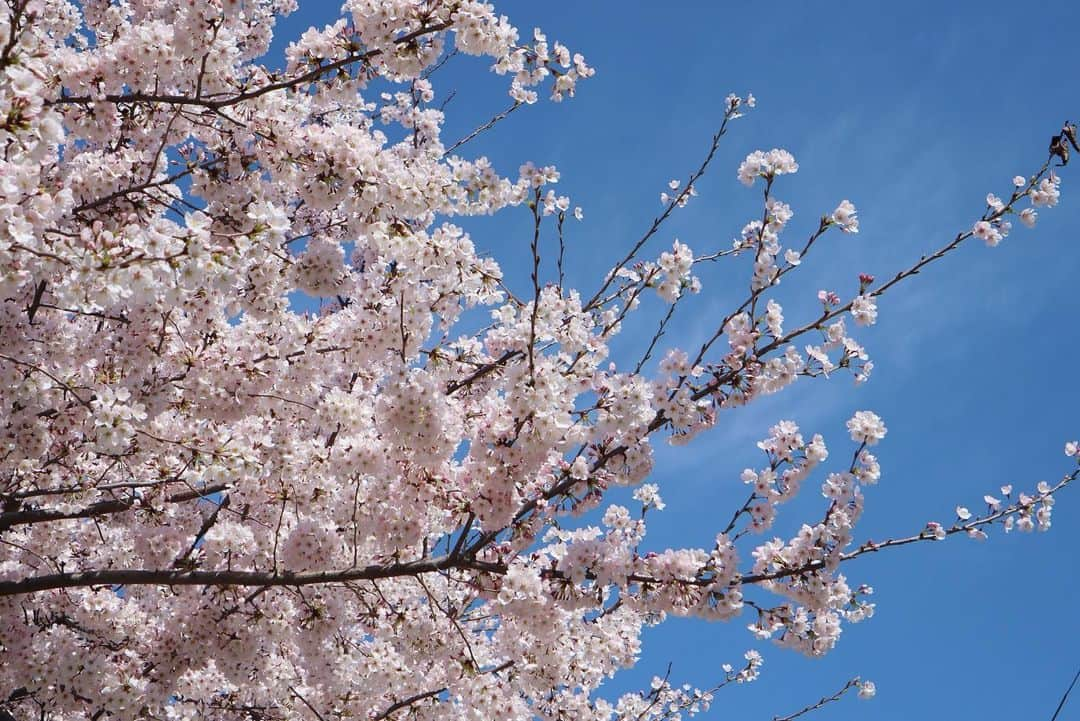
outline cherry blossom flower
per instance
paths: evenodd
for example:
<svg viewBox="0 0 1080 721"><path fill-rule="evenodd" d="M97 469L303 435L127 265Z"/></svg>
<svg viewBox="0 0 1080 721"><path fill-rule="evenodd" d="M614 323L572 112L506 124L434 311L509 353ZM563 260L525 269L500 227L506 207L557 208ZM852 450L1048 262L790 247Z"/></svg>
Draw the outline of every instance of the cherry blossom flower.
<svg viewBox="0 0 1080 721"><path fill-rule="evenodd" d="M830 221L838 226L844 233L858 233L859 225L856 208L849 200L845 199L839 205L830 217Z"/></svg>
<svg viewBox="0 0 1080 721"><path fill-rule="evenodd" d="M874 413L870 411L858 411L847 423L847 427L850 433L852 440L872 446L876 444L885 437L887 430L881 419Z"/></svg>

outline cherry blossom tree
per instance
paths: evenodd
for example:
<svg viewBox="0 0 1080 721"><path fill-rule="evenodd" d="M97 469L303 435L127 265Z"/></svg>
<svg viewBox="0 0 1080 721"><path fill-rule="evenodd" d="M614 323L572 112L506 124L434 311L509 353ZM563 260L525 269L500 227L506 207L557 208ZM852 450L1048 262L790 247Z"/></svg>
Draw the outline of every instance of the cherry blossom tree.
<svg viewBox="0 0 1080 721"><path fill-rule="evenodd" d="M969 241L995 246L1010 232L1012 216L1032 227L1041 208L1054 207L1075 131L1067 123L1046 156L1009 183L955 238L883 281L862 274L852 295L825 290L799 308L781 308L772 289L809 259L822 236L860 231L855 205L841 198L805 239L782 240L793 210L777 195L799 164L782 148L751 153L737 170L738 181L762 194L761 209L731 246L697 252L662 235L665 222L691 200L717 149L756 100L731 94L701 166L665 190L662 213L588 289L564 286L564 241L582 212L557 191L558 169L525 164L508 177L468 149L474 137L534 102L568 100L594 72L583 57L538 31L528 36L478 0L346 0L341 19L290 44L284 69L263 66L277 15L295 10L295 0L6 0L0 14L0 412L0 716L4 719L579 719L652 721L706 710L718 688L756 679L763 659L754 651L721 671L715 689L688 690L661 674L643 691L609 698L602 684L638 659L642 629L675 615L748 624L753 636L815 657L829 652L844 626L872 616L871 589L844 576L849 559L950 536L1048 529L1055 494L1080 473L1074 441L1057 484L992 488L979 505L890 541L861 541L854 528L881 470L873 451L888 429L872 410L859 411L830 439L780 419L759 444L767 461L742 471L747 501L723 516L711 547L656 549L645 542L647 519L665 507L652 475L654 443L683 444L755 399L834 373L866 381L874 367L857 329L877 322L879 297ZM446 139L436 73L452 54L477 56L507 83L510 104L463 139ZM680 349L664 332L682 298L702 290L694 269L707 262L728 262L745 273L745 294L699 346ZM480 254L461 223L514 205L528 210L529 291L515 295L495 259ZM769 534L778 510L807 484L824 495L820 513L787 538ZM644 304L668 304L659 328L632 326L643 339L637 358L610 358L609 344ZM874 683L858 678L795 714L811 711L852 691L871 697ZM607 497L616 487L632 487L632 509Z"/></svg>

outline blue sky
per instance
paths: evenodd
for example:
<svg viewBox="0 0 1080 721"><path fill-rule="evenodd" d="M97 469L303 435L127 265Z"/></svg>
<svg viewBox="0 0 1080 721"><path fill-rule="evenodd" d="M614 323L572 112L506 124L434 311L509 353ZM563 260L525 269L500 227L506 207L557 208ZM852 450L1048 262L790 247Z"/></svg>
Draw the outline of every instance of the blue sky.
<svg viewBox="0 0 1080 721"><path fill-rule="evenodd" d="M1027 11L1015 2L804 3L606 2L503 3L498 7L526 32L536 25L583 54L598 71L572 101L526 107L466 148L511 175L525 159L561 168L560 190L585 209L585 221L568 227L568 282L590 292L608 264L649 226L669 178L686 178L703 156L728 92L756 94L759 108L733 124L697 199L676 215L650 246L653 258L677 236L699 253L726 247L758 210L759 194L738 184L734 169L749 151L783 146L794 154L802 169L778 183L774 192L796 211L785 238L794 245L845 197L858 207L862 231L856 236L832 235L779 293L790 323L808 313L817 287L852 293L860 271L883 277L942 245L980 216L987 191L1007 196L1012 176L1030 174L1043 162L1048 140L1066 118L1079 119L1080 3L1044 2ZM870 383L856 389L848 376L801 381L779 396L721 416L718 427L683 449L660 449L656 477L668 506L650 525L650 546L707 545L745 494L738 472L761 461L754 443L779 418L792 418L808 433L821 432L838 455L849 453L843 422L856 410L872 408L886 420L890 434L878 448L884 476L869 492L861 539L916 533L929 519L951 522L956 503L980 509L982 495L1007 482L1026 490L1065 473L1064 441L1080 437L1076 273L1080 266L1080 172L1065 168L1062 206L1042 211L1035 231L1018 226L996 250L974 243L881 298L879 325L859 334L877 365ZM612 683L612 691L640 687L672 662L672 679L704 686L720 677L721 662L737 663L747 648L760 647L767 660L758 683L721 691L708 718L768 719L794 711L859 674L878 683L878 697L864 704L849 699L816 713L819 719L1005 718L1048 719L1080 662L1080 623L1073 613L1080 596L1080 487L1061 495L1050 535L993 534L987 544L960 539L902 548L850 564L849 579L876 587L877 616L846 630L837 649L825 659L812 660L753 640L741 622L721 624L674 620L647 633L641 664ZM505 79L485 75L485 63L465 59L435 77L437 93L458 92L448 107L447 141L461 136L508 104ZM705 290L678 311L666 342L692 349L747 283L749 258L705 269ZM527 287L529 223L525 209L463 222L477 244L502 262L513 287ZM282 40L333 17L332 2L307 2L278 32ZM823 501L809 484L802 500L781 510L777 534L819 514ZM616 346L616 358L631 358L663 308L654 301ZM1058 718L1080 719L1079 697Z"/></svg>

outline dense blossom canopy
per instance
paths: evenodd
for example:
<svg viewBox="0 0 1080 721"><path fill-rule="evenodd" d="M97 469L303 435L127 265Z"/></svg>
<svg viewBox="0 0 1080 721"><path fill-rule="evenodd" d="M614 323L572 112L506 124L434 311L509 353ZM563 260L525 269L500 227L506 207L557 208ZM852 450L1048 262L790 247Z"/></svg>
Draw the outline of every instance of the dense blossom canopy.
<svg viewBox="0 0 1080 721"><path fill-rule="evenodd" d="M739 617L755 636L814 656L835 646L843 625L872 615L871 588L845 578L842 563L870 551L962 533L980 539L991 524L1019 530L1048 529L1054 492L1077 475L1021 493L1005 487L949 524L931 523L908 538L858 543L854 527L882 470L870 449L886 438L886 424L870 410L854 414L832 457L823 436L781 419L759 444L767 460L742 472L749 496L707 548L646 549L646 518L665 507L651 474L654 442L685 443L726 412L806 378L846 372L865 382L874 365L853 331L878 321L880 295L973 237L995 246L1008 234L1013 213L1028 227L1060 194L1050 160L988 204L971 229L882 284L864 274L850 297L824 290L801 313L783 308L768 291L799 266L826 232L859 233L857 208L843 199L806 241L786 246L781 237L794 212L773 193L799 165L785 149L752 152L738 169L737 179L764 192L762 208L730 248L696 257L688 245L659 237L664 220L687 203L729 126L756 103L733 94L703 166L662 194L663 210L652 227L586 292L563 287L562 228L582 213L555 190L559 171L526 163L510 178L446 138L432 78L450 53L480 56L508 85L511 109L570 97L593 72L583 57L538 31L526 36L478 0L346 0L342 19L289 45L285 69L263 67L276 16L294 9L294 0L7 0L0 14L0 583L0 713L4 719L596 719L655 720L706 709L712 695L657 678L651 689L608 699L599 686L638 658L642 629L671 615L725 620ZM608 345L642 302L677 303L700 288L695 265L728 258L746 267L746 293L699 350L665 349L664 324L641 349L641 362L612 363ZM524 298L510 292L495 259L480 255L459 219L520 205L531 211L531 290ZM789 538L760 536L806 483L824 493L823 511ZM753 650L718 678L718 685L754 680L763 659ZM604 500L614 486L633 486L633 509ZM848 686L870 697L874 684L854 679ZM541 244L558 269L541 263Z"/></svg>

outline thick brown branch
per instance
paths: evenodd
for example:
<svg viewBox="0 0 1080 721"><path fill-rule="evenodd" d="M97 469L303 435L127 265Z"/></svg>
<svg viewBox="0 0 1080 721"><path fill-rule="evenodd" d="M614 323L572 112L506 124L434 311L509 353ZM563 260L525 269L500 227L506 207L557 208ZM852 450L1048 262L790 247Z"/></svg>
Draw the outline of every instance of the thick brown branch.
<svg viewBox="0 0 1080 721"><path fill-rule="evenodd" d="M374 717L371 721L382 721L396 712L411 705L428 698L435 697L448 690L445 687L420 693L414 695L396 702Z"/></svg>
<svg viewBox="0 0 1080 721"><path fill-rule="evenodd" d="M375 49L366 52L354 54L342 59L316 68L301 75L265 85L255 89L218 99L195 96L136 92L104 95L105 102L117 103L157 103L170 105L199 106L215 111L254 99L271 92L288 89L314 81L326 74L358 62L365 62L383 54L383 50ZM450 27L452 23L448 21L430 26L426 26L395 39L394 43L400 45L409 43L423 36L441 31ZM86 104L98 100L90 96L65 96L48 101L46 105L73 104Z"/></svg>
<svg viewBox="0 0 1080 721"><path fill-rule="evenodd" d="M137 507L137 502L135 498L96 502L83 508L70 511L61 511L54 509L34 509L14 511L0 513L0 533L14 526L77 519L93 518L127 511ZM228 488L228 484L215 484L215 485L183 492L167 497L166 502L177 503L205 497ZM78 492L78 489L73 489L69 492Z"/></svg>
<svg viewBox="0 0 1080 721"><path fill-rule="evenodd" d="M471 374L463 379L448 383L446 394L450 395L467 386L504 365L510 360L523 354L520 350L506 351L502 356L492 362L484 364Z"/></svg>
<svg viewBox="0 0 1080 721"><path fill-rule="evenodd" d="M155 181L149 181L120 189L102 197L82 204L71 211L76 215L99 207L132 194L163 186L172 184L197 170L203 170L208 169L222 161L219 157L199 165L191 167L162 179Z"/></svg>
<svg viewBox="0 0 1080 721"><path fill-rule="evenodd" d="M0 596L19 595L57 589L96 586L151 585L166 586L213 586L292 587L411 576L454 569L477 570L489 572L501 570L497 565L442 556L435 558L402 563L383 564L336 571L298 573L287 571L277 573L252 571L212 570L168 570L114 569L34 576L17 581L0 581Z"/></svg>

